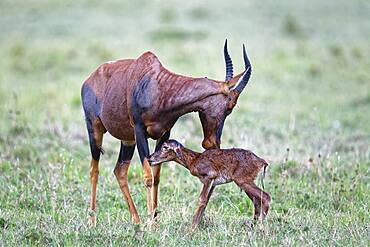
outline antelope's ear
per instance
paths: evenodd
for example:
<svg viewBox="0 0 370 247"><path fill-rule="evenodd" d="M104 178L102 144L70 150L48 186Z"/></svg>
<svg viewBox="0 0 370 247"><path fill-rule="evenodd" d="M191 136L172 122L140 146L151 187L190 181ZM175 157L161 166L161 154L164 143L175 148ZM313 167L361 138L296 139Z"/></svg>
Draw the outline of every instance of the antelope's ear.
<svg viewBox="0 0 370 247"><path fill-rule="evenodd" d="M230 88L226 82L221 82L220 85L221 92L226 95L228 95L230 92Z"/></svg>
<svg viewBox="0 0 370 247"><path fill-rule="evenodd" d="M230 79L227 83L228 88L231 89L237 84L239 80L243 75L245 72L244 70L243 72Z"/></svg>

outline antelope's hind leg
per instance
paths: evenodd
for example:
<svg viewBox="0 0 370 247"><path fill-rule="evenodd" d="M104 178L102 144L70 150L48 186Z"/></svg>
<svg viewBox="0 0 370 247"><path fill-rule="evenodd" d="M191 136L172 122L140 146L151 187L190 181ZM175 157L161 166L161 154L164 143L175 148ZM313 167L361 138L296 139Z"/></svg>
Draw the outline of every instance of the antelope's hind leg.
<svg viewBox="0 0 370 247"><path fill-rule="evenodd" d="M96 195L97 187L99 172L99 162L100 156L102 152L102 146L103 136L105 129L101 122L99 118L93 120L89 119L86 119L87 128L88 132L90 147L91 154L92 158L91 157L90 174L91 187L90 206L90 222L92 226L96 226Z"/></svg>
<svg viewBox="0 0 370 247"><path fill-rule="evenodd" d="M128 206L129 211L131 215L132 221L135 225L140 223L140 218L138 214L130 193L128 183L128 179L127 177L130 164L135 148L135 142L131 143L125 143L125 144L121 142L121 146L119 155L114 171L114 173L116 177L121 190L123 194L125 200Z"/></svg>

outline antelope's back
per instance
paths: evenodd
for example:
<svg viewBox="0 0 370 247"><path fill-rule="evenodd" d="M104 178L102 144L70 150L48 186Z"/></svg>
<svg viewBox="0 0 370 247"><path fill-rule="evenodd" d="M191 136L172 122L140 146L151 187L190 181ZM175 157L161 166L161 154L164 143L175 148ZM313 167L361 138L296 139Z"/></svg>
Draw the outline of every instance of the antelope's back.
<svg viewBox="0 0 370 247"><path fill-rule="evenodd" d="M130 141L134 141L133 121L130 112L131 104L134 90L145 75L154 76L159 72L161 64L155 55L150 52L146 52L136 59L125 59L104 63L95 70L84 83L82 87L82 99L86 115L100 118L106 130L115 137L121 140Z"/></svg>

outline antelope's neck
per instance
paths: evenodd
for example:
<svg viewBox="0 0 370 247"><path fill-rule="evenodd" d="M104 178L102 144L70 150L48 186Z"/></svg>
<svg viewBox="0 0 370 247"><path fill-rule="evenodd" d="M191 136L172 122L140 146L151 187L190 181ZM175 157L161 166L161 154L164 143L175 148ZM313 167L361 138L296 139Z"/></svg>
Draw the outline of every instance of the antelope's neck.
<svg viewBox="0 0 370 247"><path fill-rule="evenodd" d="M175 113L180 116L186 113L196 111L201 111L202 104L198 103L202 100L212 95L219 94L220 92L221 85L215 81L205 78L195 78L178 75L170 72L165 69L158 77L159 94L160 96L158 99L161 107L163 111L171 112Z"/></svg>
<svg viewBox="0 0 370 247"><path fill-rule="evenodd" d="M154 74L149 77L148 90L143 90L142 99L146 98L142 105L142 117L147 130L148 136L154 139L158 139L167 131L171 129L179 117L191 112L199 112L203 111L205 107L204 100L210 96L220 94L222 84L206 78L194 78L175 74L167 70L160 65Z"/></svg>

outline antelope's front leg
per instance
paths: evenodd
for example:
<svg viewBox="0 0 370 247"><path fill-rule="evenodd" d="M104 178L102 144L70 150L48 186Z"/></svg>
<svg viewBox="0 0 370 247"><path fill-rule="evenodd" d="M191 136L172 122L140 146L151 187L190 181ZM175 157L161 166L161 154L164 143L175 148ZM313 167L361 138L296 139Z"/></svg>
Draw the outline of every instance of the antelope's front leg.
<svg viewBox="0 0 370 247"><path fill-rule="evenodd" d="M198 203L198 207L196 213L193 218L192 226L192 230L193 232L199 223L202 217L209 200L212 193L214 189L214 180L210 180L205 182L201 193L199 199Z"/></svg>
<svg viewBox="0 0 370 247"><path fill-rule="evenodd" d="M158 203L158 190L160 181L160 177L161 165L157 165L157 166L152 167L153 175L153 185L152 189L153 211L152 218L155 218L157 214L156 210ZM170 131L167 131L161 138L157 140L155 150L156 151L160 150L160 149L164 142L168 140L170 136Z"/></svg>
<svg viewBox="0 0 370 247"><path fill-rule="evenodd" d="M152 173L148 159L149 155L149 149L147 137L145 131L141 125L137 124L136 126L135 124L135 136L139 154L143 169L144 172L143 177L144 186L146 187L147 199L147 206L148 214L152 216L153 210L153 203L151 195L152 195L153 178Z"/></svg>
<svg viewBox="0 0 370 247"><path fill-rule="evenodd" d="M128 206L129 211L131 215L132 221L135 225L140 223L140 218L137 212L137 210L133 201L129 190L128 181L128 172L130 164L134 151L135 147L135 143L132 143L132 145L128 145L121 142L121 146L119 155L114 171L114 173L116 177L121 190L125 200Z"/></svg>

